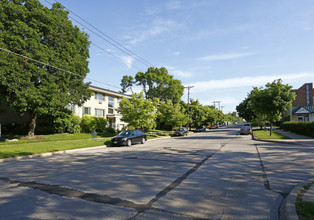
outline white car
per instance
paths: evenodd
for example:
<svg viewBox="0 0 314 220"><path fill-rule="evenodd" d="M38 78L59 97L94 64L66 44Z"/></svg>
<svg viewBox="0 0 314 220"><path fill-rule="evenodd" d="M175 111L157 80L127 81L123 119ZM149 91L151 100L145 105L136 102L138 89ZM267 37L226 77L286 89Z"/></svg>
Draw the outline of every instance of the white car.
<svg viewBox="0 0 314 220"><path fill-rule="evenodd" d="M252 129L250 124L248 123L244 123L242 127L240 129L240 134L252 134Z"/></svg>

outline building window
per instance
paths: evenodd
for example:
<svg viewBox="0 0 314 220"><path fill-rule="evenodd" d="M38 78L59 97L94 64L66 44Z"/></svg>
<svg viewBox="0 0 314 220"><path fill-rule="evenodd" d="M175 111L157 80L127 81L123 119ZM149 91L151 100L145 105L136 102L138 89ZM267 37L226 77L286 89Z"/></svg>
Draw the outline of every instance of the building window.
<svg viewBox="0 0 314 220"><path fill-rule="evenodd" d="M109 113L113 114L114 112L114 97L110 96L108 96L108 113Z"/></svg>
<svg viewBox="0 0 314 220"><path fill-rule="evenodd" d="M105 96L103 94L99 93L95 93L95 99L98 100L104 101L105 100Z"/></svg>
<svg viewBox="0 0 314 220"><path fill-rule="evenodd" d="M91 115L91 108L89 107L83 107L83 116L84 114Z"/></svg>
<svg viewBox="0 0 314 220"><path fill-rule="evenodd" d="M307 105L311 104L310 103L310 94L309 85L306 85L306 93Z"/></svg>
<svg viewBox="0 0 314 220"><path fill-rule="evenodd" d="M102 109L95 108L95 116L102 117L106 116L105 115L105 111L106 110Z"/></svg>
<svg viewBox="0 0 314 220"><path fill-rule="evenodd" d="M73 111L75 114L75 106L74 105L70 105L70 104L66 106L67 109Z"/></svg>

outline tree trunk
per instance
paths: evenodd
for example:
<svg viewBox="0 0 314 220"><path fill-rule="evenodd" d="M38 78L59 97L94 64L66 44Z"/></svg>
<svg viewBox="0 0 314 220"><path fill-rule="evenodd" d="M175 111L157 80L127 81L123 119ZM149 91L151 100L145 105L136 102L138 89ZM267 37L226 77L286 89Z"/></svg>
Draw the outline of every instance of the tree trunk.
<svg viewBox="0 0 314 220"><path fill-rule="evenodd" d="M270 124L270 136L272 136L272 121Z"/></svg>
<svg viewBox="0 0 314 220"><path fill-rule="evenodd" d="M31 138L34 138L35 136L35 131L36 123L37 115L33 113L32 116L30 123L29 128L28 136Z"/></svg>

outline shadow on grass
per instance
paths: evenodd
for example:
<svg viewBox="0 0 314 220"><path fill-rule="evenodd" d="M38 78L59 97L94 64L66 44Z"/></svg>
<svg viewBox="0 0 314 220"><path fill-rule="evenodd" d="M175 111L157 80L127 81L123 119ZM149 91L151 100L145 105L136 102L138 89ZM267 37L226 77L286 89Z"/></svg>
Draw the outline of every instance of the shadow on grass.
<svg viewBox="0 0 314 220"><path fill-rule="evenodd" d="M0 152L0 158L8 158L12 157L25 156L32 155L32 153L30 152L26 152L10 153L6 153Z"/></svg>

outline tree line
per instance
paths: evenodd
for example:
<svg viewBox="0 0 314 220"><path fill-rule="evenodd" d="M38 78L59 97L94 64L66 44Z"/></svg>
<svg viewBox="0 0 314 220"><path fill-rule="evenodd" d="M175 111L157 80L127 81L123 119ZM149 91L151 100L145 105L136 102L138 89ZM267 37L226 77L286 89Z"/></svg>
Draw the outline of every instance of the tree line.
<svg viewBox="0 0 314 220"><path fill-rule="evenodd" d="M189 105L185 102L181 100L184 91L184 87L180 80L174 79L172 75L169 74L166 68L157 68L151 67L144 73L139 71L134 77L126 75L122 78L121 82L122 92L133 91L132 86L140 86L143 91L139 94L133 93L130 98L125 98L120 102L118 110L123 116L122 120L126 122L131 126L136 128L149 129L157 128L164 129L172 129L176 127L186 126L188 124L192 127L215 124L223 121L227 119L233 121L237 120L236 113L232 114L224 115L222 111L217 109L213 106L204 106L197 100L191 99Z"/></svg>

